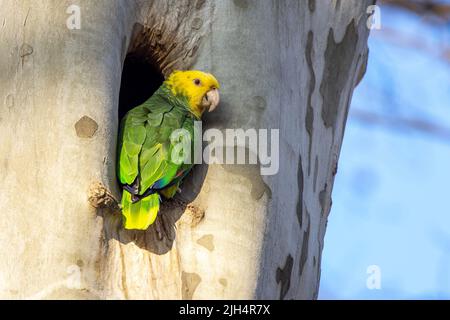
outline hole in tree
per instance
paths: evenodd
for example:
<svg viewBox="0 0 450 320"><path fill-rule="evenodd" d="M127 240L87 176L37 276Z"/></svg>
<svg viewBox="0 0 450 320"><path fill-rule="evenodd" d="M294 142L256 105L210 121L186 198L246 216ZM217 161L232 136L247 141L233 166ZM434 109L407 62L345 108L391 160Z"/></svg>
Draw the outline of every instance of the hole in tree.
<svg viewBox="0 0 450 320"><path fill-rule="evenodd" d="M140 105L150 98L163 82L164 78L160 70L152 60L141 54L131 53L126 56L122 70L120 91L119 96L118 116L119 120L119 124L128 111ZM117 177L119 184L120 184L119 178Z"/></svg>
<svg viewBox="0 0 450 320"><path fill-rule="evenodd" d="M140 247L151 252L158 254L165 254L171 250L173 242L176 237L176 230L175 225L187 209L187 204L192 202L197 196L200 191L207 172L207 166L196 166L192 171L184 180L181 186L183 192L177 193L173 199L163 199L157 218L159 221L152 224L145 233L127 232L121 232L119 238L119 233L113 233L112 237L123 243L127 243L132 241ZM164 77L159 66L152 57L151 49L147 47L139 47L126 56L123 67L121 81L118 113L119 121L124 117L127 112L143 103L154 94L164 81ZM194 206L189 209L191 214L197 219L201 220L204 214L203 209ZM145 43L144 39L138 39L135 43ZM157 225L165 226L158 232Z"/></svg>
<svg viewBox="0 0 450 320"><path fill-rule="evenodd" d="M130 110L146 101L157 90L164 80L164 78L158 67L150 60L135 54L131 53L125 58L122 74L120 91L118 116L120 121L126 113Z"/></svg>

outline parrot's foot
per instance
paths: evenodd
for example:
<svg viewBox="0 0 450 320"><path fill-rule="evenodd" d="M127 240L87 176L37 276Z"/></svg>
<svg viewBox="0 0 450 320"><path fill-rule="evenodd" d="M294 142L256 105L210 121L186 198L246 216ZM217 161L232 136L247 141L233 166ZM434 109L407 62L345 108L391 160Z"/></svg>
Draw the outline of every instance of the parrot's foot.
<svg viewBox="0 0 450 320"><path fill-rule="evenodd" d="M141 199L140 197L134 194L131 194L131 200L133 204L137 202Z"/></svg>

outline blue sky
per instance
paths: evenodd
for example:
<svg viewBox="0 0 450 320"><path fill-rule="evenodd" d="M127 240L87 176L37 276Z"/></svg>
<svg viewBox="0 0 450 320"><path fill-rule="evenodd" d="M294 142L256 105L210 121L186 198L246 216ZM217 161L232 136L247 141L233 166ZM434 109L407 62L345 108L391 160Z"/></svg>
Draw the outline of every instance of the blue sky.
<svg viewBox="0 0 450 320"><path fill-rule="evenodd" d="M319 299L450 299L450 85L450 55L446 61L441 56L443 47L450 48L450 26L431 24L416 15L387 7L381 7L382 29L373 31L369 41L370 55L367 74L355 92L348 121L333 193L333 205L329 219L323 255ZM381 273L381 289L370 290L366 287L367 269L371 265L379 266Z"/></svg>

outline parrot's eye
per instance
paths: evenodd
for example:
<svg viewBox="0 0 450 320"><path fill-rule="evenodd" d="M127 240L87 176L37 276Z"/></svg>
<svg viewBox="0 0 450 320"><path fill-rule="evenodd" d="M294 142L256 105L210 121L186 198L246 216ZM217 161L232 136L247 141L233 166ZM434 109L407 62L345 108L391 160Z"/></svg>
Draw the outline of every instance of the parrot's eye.
<svg viewBox="0 0 450 320"><path fill-rule="evenodd" d="M200 79L194 79L194 83L195 85L200 86L201 82Z"/></svg>

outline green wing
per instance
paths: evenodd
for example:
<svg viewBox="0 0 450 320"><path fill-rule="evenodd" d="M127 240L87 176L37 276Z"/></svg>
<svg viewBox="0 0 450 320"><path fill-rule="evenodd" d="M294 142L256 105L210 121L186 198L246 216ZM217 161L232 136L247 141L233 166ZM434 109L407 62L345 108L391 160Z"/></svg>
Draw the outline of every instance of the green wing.
<svg viewBox="0 0 450 320"><path fill-rule="evenodd" d="M188 130L192 143L193 135L193 120L184 109L173 105L170 101L156 94L149 99L146 103L131 110L122 120L119 143L118 178L123 185L133 185L139 195L143 195L149 188L161 189L169 185L173 181L178 182L180 175L192 166L191 164L174 163L171 158L173 146L169 138L174 130L182 128ZM159 205L159 198L156 207L155 198L151 196L134 203L131 201L132 197L125 189L122 201L122 208L125 219L125 227L132 229L145 229L155 220Z"/></svg>

